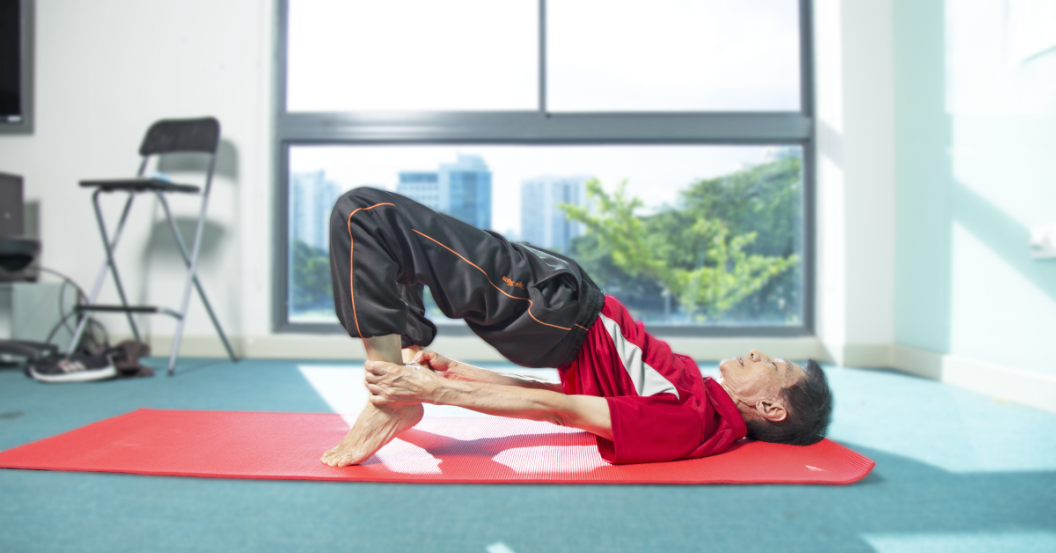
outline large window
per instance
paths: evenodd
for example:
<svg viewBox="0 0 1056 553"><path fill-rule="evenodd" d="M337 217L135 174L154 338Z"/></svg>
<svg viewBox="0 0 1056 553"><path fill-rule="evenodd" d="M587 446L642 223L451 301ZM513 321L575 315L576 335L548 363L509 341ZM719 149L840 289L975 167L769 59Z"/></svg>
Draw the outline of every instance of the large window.
<svg viewBox="0 0 1056 553"><path fill-rule="evenodd" d="M646 3L609 0L476 0L357 2L345 0L287 0L282 6L277 134L279 243L276 324L280 330L339 330L330 289L327 229L330 209L340 193L362 185L396 191L476 226L574 257L604 289L660 334L806 334L811 332L811 203L812 177L808 5L805 0L665 0ZM432 319L446 332L462 332L464 325L448 322L425 295Z"/></svg>

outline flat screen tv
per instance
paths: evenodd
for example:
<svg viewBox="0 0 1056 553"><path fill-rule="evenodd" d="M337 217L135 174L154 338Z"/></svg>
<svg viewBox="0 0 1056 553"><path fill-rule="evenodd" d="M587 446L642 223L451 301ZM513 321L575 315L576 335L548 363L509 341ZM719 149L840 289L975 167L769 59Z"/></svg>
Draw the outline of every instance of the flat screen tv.
<svg viewBox="0 0 1056 553"><path fill-rule="evenodd" d="M23 132L31 130L31 121L32 91L31 84L32 42L31 38L32 26L31 21L32 9L31 0L0 0L0 132Z"/></svg>

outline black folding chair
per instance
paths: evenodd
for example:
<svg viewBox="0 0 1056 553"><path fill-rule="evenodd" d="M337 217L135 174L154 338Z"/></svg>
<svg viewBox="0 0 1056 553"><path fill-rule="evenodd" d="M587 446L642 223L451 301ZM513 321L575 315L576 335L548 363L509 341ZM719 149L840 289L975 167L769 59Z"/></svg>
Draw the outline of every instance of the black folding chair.
<svg viewBox="0 0 1056 553"><path fill-rule="evenodd" d="M166 314L178 320L168 364L168 375L173 375L178 351L186 320L192 284L197 291L232 362L238 360L208 300L196 273L198 259L220 134L220 123L213 117L197 119L162 120L155 123L149 128L139 150L142 160L136 178L129 179L81 181L80 186L96 189L92 196L96 217L106 253L106 259L101 266L87 303L78 309L84 311L125 313L136 341L142 340L132 314ZM188 271L179 311L153 306L135 306L128 303L114 258L114 254L134 199L138 193L154 193L163 207L179 250L186 264ZM171 183L145 174L150 156L171 153L196 153L209 156L203 192L198 186ZM202 198L193 245L189 254L174 220L166 198L167 193L201 194ZM124 191L128 196L112 237L108 234L99 203L100 194ZM100 305L95 302L108 271L112 274L121 301L121 305ZM72 354L85 328L87 317L81 317L68 351Z"/></svg>

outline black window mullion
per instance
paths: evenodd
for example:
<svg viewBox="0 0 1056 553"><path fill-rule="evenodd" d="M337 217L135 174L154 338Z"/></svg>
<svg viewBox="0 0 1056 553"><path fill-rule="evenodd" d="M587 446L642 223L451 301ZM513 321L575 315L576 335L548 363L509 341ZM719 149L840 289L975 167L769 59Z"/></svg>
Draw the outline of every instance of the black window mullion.
<svg viewBox="0 0 1056 553"><path fill-rule="evenodd" d="M813 59L814 52L813 43L813 13L811 0L800 0L799 4L800 52L800 99L801 113L808 117L814 117L814 82Z"/></svg>
<svg viewBox="0 0 1056 553"><path fill-rule="evenodd" d="M280 116L276 130L280 140L306 143L354 141L401 142L457 142L474 141L497 142L684 143L712 144L753 144L802 142L812 138L813 119L795 112L753 113L572 113L550 114L541 119L535 112L484 112L364 113L287 113Z"/></svg>
<svg viewBox="0 0 1056 553"><path fill-rule="evenodd" d="M545 115L547 111L547 66L546 62L547 58L546 31L547 27L546 16L546 0L539 0L539 108L539 112Z"/></svg>

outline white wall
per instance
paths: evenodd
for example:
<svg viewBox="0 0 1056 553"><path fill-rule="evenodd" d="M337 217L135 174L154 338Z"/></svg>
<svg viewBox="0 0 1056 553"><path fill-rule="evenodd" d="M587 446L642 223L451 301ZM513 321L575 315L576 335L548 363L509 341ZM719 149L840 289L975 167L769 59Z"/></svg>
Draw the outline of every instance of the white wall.
<svg viewBox="0 0 1056 553"><path fill-rule="evenodd" d="M843 366L888 366L888 347L893 340L894 244L893 40L891 0L816 0L815 5L815 35L817 131L817 333L829 358Z"/></svg>
<svg viewBox="0 0 1056 553"><path fill-rule="evenodd" d="M1051 207L1056 203L1056 164L1052 163L1056 140L1056 38L1052 31L1053 4L1042 2L1006 2L1002 0L896 0L893 13L897 40L895 52L897 225L895 366L945 382L1056 411L1056 359L1042 352L1056 331L1056 261L1031 259L1028 246L1031 227L1056 223Z"/></svg>
<svg viewBox="0 0 1056 553"><path fill-rule="evenodd" d="M233 335L266 334L270 326L270 132L273 7L258 0L183 0L179 2L40 0L36 1L35 130L31 136L0 136L0 170L25 176L26 198L41 202L43 265L68 274L86 288L92 283L104 254L91 207L90 191L78 187L78 180L93 177L131 177L138 165L137 148L146 128L157 119L211 115L221 120L225 154L209 207L210 241L203 250L200 276L226 330ZM132 302L177 307L184 271L170 237L155 234L164 220L155 199L140 196L117 255ZM208 318L200 305L191 304L187 335L214 337ZM197 197L171 197L178 217L196 217ZM172 334L174 321L154 316L143 323L155 335ZM114 333L127 333L127 323L109 316L105 323ZM113 225L120 200L110 196L105 203ZM100 302L117 302L115 288L108 282Z"/></svg>

